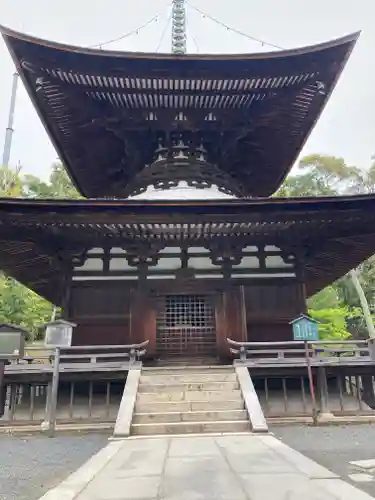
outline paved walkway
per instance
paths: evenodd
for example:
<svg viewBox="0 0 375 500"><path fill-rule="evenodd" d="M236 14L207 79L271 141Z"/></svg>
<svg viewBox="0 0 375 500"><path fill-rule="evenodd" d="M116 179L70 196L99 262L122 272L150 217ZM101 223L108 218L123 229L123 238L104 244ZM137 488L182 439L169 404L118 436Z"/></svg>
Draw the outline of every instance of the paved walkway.
<svg viewBox="0 0 375 500"><path fill-rule="evenodd" d="M372 497L341 480L338 476L290 448L272 436L238 435L222 436L199 436L144 438L113 441L59 487L44 496L43 500L263 500L370 500Z"/></svg>

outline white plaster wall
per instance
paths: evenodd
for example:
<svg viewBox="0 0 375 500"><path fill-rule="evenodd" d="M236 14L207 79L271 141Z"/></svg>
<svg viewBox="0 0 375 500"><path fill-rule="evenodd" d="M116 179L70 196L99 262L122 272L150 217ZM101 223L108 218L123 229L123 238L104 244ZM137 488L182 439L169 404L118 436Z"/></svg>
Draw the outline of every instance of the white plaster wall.
<svg viewBox="0 0 375 500"><path fill-rule="evenodd" d="M293 264L291 263L285 263L281 256L273 255L271 256L267 256L266 259L266 268L270 269L275 268L293 268Z"/></svg>
<svg viewBox="0 0 375 500"><path fill-rule="evenodd" d="M189 187L186 182L182 181L178 186L167 190L157 189L150 187L143 193L128 198L130 199L139 200L195 200L218 199L233 199L237 197L220 192L216 186L204 189L197 189L193 187Z"/></svg>
<svg viewBox="0 0 375 500"><path fill-rule="evenodd" d="M88 257L82 266L77 266L73 269L79 271L102 272L103 270L103 260L100 258L92 258Z"/></svg>

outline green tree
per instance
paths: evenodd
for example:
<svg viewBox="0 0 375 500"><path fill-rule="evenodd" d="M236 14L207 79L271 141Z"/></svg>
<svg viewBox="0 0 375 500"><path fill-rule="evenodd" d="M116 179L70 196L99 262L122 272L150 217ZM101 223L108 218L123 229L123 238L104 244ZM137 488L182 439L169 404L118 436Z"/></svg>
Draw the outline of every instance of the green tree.
<svg viewBox="0 0 375 500"><path fill-rule="evenodd" d="M52 171L47 183L35 176L27 175L22 179L22 185L24 196L35 198L54 199L64 198L69 199L78 199L82 197L72 183L65 169L61 163L56 163L52 165Z"/></svg>
<svg viewBox="0 0 375 500"><path fill-rule="evenodd" d="M335 308L341 307L342 303L339 296L338 292L335 286L329 286L316 294L308 300L308 306L310 309L317 310Z"/></svg>
<svg viewBox="0 0 375 500"><path fill-rule="evenodd" d="M40 333L39 327L44 323L50 320L53 313L53 305L29 289L10 277L5 276L1 272L0 277L0 322L23 326L30 334L31 339L37 338ZM37 177L29 175L21 176L21 168L13 169L4 167L0 168L0 196L7 197L60 198L72 198L76 199L81 197L71 182L64 168L59 162L52 166L52 170L48 182L44 182Z"/></svg>
<svg viewBox="0 0 375 500"><path fill-rule="evenodd" d="M310 316L318 322L318 328L321 341L322 340L343 340L350 337L350 333L348 329L347 320L349 313L348 309L345 307L340 307L336 308L331 308L315 310L310 310L309 312Z"/></svg>
<svg viewBox="0 0 375 500"><path fill-rule="evenodd" d="M297 166L296 173L288 176L284 183L276 193L275 196L295 197L306 196L335 196L339 194L345 194L356 192L364 186L368 184L367 175L361 172L358 168L346 165L344 159L331 156L314 154L302 158ZM375 180L375 170L374 172L374 182Z"/></svg>
<svg viewBox="0 0 375 500"><path fill-rule="evenodd" d="M9 167L1 166L0 169L0 197L16 197L21 196L22 192L22 182L20 176L21 166L19 165L14 169Z"/></svg>
<svg viewBox="0 0 375 500"><path fill-rule="evenodd" d="M50 320L52 312L52 304L47 301L12 278L4 277L0 281L0 322L5 323L22 326L30 333L30 339L38 338L39 328L42 324Z"/></svg>

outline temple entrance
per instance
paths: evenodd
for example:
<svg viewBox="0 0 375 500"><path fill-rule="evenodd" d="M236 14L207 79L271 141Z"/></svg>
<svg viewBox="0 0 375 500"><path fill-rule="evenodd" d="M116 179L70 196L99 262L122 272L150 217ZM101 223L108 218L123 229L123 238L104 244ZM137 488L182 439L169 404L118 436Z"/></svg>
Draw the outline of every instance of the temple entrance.
<svg viewBox="0 0 375 500"><path fill-rule="evenodd" d="M156 344L157 354L162 357L169 356L188 356L192 355L207 356L213 356L216 352L216 342L215 311L212 297L201 295L168 295L161 298L158 309L156 321Z"/></svg>

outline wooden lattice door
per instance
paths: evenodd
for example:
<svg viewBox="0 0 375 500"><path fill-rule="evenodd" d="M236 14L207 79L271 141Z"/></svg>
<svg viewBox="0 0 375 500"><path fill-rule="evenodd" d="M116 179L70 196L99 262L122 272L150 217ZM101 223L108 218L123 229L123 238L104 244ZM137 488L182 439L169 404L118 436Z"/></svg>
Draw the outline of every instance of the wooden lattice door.
<svg viewBox="0 0 375 500"><path fill-rule="evenodd" d="M160 355L180 355L184 356L191 355L214 355L216 352L216 343L215 310L212 297L201 295L168 295L160 298L156 321L157 332L156 333L156 341L157 353Z"/></svg>

